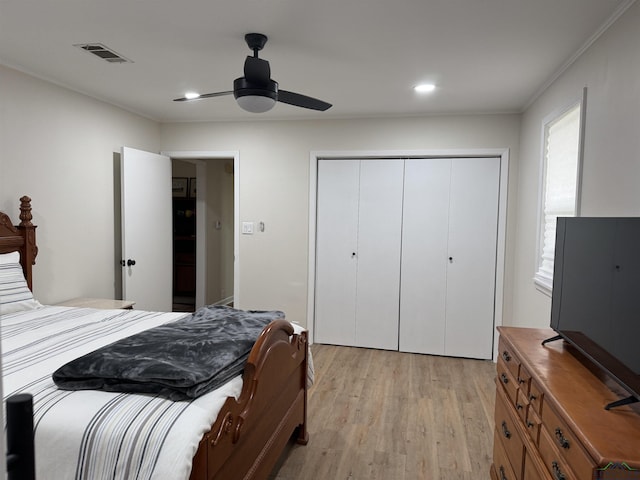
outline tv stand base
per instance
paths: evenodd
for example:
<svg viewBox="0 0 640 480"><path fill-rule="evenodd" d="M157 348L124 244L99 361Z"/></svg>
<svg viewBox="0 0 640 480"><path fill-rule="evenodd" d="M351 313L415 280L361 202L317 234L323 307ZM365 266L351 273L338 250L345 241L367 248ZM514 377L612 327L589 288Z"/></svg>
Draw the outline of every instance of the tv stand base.
<svg viewBox="0 0 640 480"><path fill-rule="evenodd" d="M544 345L551 342L555 341L560 340L563 338L561 335L557 335L543 340L541 344Z"/></svg>
<svg viewBox="0 0 640 480"><path fill-rule="evenodd" d="M611 408L615 408L621 406L627 405L639 402L640 400L636 397L632 395L630 396L610 403L605 406L605 410L610 410Z"/></svg>

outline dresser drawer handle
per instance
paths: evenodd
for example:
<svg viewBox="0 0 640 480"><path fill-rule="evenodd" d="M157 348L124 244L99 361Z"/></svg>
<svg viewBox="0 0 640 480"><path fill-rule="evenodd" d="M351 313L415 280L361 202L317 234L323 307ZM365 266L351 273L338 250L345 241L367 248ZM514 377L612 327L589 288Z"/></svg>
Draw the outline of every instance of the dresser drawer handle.
<svg viewBox="0 0 640 480"><path fill-rule="evenodd" d="M566 480L566 476L562 473L558 464L555 460L552 463L553 475L555 480Z"/></svg>
<svg viewBox="0 0 640 480"><path fill-rule="evenodd" d="M499 469L500 473L500 480L508 480L508 479L505 474L504 467L502 466L501 465Z"/></svg>
<svg viewBox="0 0 640 480"><path fill-rule="evenodd" d="M517 410L521 410L525 407L522 404L516 403L516 408Z"/></svg>
<svg viewBox="0 0 640 480"><path fill-rule="evenodd" d="M531 401L535 401L537 398L537 396L533 394L532 393L529 397L530 402Z"/></svg>
<svg viewBox="0 0 640 480"><path fill-rule="evenodd" d="M535 424L530 421L527 421L527 426L528 428L532 428Z"/></svg>
<svg viewBox="0 0 640 480"><path fill-rule="evenodd" d="M523 384L526 383L526 380L522 379L523 378L518 377L518 382L519 384Z"/></svg>
<svg viewBox="0 0 640 480"><path fill-rule="evenodd" d="M559 427L555 429L555 435L558 442L561 447L565 449L569 449L570 447L570 443L564 436L562 431Z"/></svg>
<svg viewBox="0 0 640 480"><path fill-rule="evenodd" d="M502 373L500 377L501 379L504 384L508 384L509 382L509 380L505 373Z"/></svg>
<svg viewBox="0 0 640 480"><path fill-rule="evenodd" d="M510 361L512 357L510 355L507 351L503 351L502 356L503 359L507 362L509 362Z"/></svg>
<svg viewBox="0 0 640 480"><path fill-rule="evenodd" d="M506 421L503 421L501 425L502 427L502 431L505 438L510 439L511 437L511 433L508 429L507 426Z"/></svg>

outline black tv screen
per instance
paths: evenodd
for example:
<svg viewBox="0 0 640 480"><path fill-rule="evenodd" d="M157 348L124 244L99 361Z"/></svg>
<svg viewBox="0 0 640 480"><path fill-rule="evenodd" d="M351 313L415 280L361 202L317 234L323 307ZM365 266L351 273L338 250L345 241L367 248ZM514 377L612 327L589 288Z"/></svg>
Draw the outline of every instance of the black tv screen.
<svg viewBox="0 0 640 480"><path fill-rule="evenodd" d="M627 390L630 397L606 406L608 408L640 400L640 218L560 217L557 221L551 317L551 327L563 338L574 346Z"/></svg>

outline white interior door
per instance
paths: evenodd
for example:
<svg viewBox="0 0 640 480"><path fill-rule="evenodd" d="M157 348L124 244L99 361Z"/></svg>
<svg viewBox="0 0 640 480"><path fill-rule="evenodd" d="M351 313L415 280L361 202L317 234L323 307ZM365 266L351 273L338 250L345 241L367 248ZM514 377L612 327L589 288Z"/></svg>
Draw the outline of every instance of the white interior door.
<svg viewBox="0 0 640 480"><path fill-rule="evenodd" d="M135 309L158 311L172 311L172 195L171 162L169 157L124 147L121 156L121 189L122 257L125 263L122 269L123 299L136 301Z"/></svg>
<svg viewBox="0 0 640 480"><path fill-rule="evenodd" d="M399 290L402 205L403 161L398 160L322 160L318 162L316 270L315 341L325 343L396 350L398 340Z"/></svg>
<svg viewBox="0 0 640 480"><path fill-rule="evenodd" d="M492 358L500 165L500 158L457 158L453 159L406 159L403 222L402 271L400 313L400 351L488 359Z"/></svg>
<svg viewBox="0 0 640 480"><path fill-rule="evenodd" d="M440 355L445 355L446 282L448 258L449 194L452 159L409 159L405 161L404 205L402 232L402 255L400 309L400 330L399 351Z"/></svg>
<svg viewBox="0 0 640 480"><path fill-rule="evenodd" d="M355 345L355 317L357 254L360 161L356 160L323 160L318 162L317 213L315 327L315 342L342 345Z"/></svg>
<svg viewBox="0 0 640 480"><path fill-rule="evenodd" d="M404 161L395 159L361 160L360 173L358 231L356 298L356 346L393 350L398 350L398 338L402 205Z"/></svg>
<svg viewBox="0 0 640 480"><path fill-rule="evenodd" d="M498 221L500 158L464 158L452 160L449 218L449 239L447 283L445 355L485 359L492 359L495 303L496 256Z"/></svg>

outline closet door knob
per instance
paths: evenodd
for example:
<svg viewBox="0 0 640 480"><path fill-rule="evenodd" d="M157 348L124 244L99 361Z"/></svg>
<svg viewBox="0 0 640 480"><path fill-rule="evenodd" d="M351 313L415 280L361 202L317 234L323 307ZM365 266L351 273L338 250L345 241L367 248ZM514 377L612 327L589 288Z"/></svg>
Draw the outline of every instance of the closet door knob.
<svg viewBox="0 0 640 480"><path fill-rule="evenodd" d="M354 258L356 257L356 253L354 252L352 252L351 257Z"/></svg>
<svg viewBox="0 0 640 480"><path fill-rule="evenodd" d="M136 263L136 261L131 259L128 259L127 262L127 266L134 266Z"/></svg>

